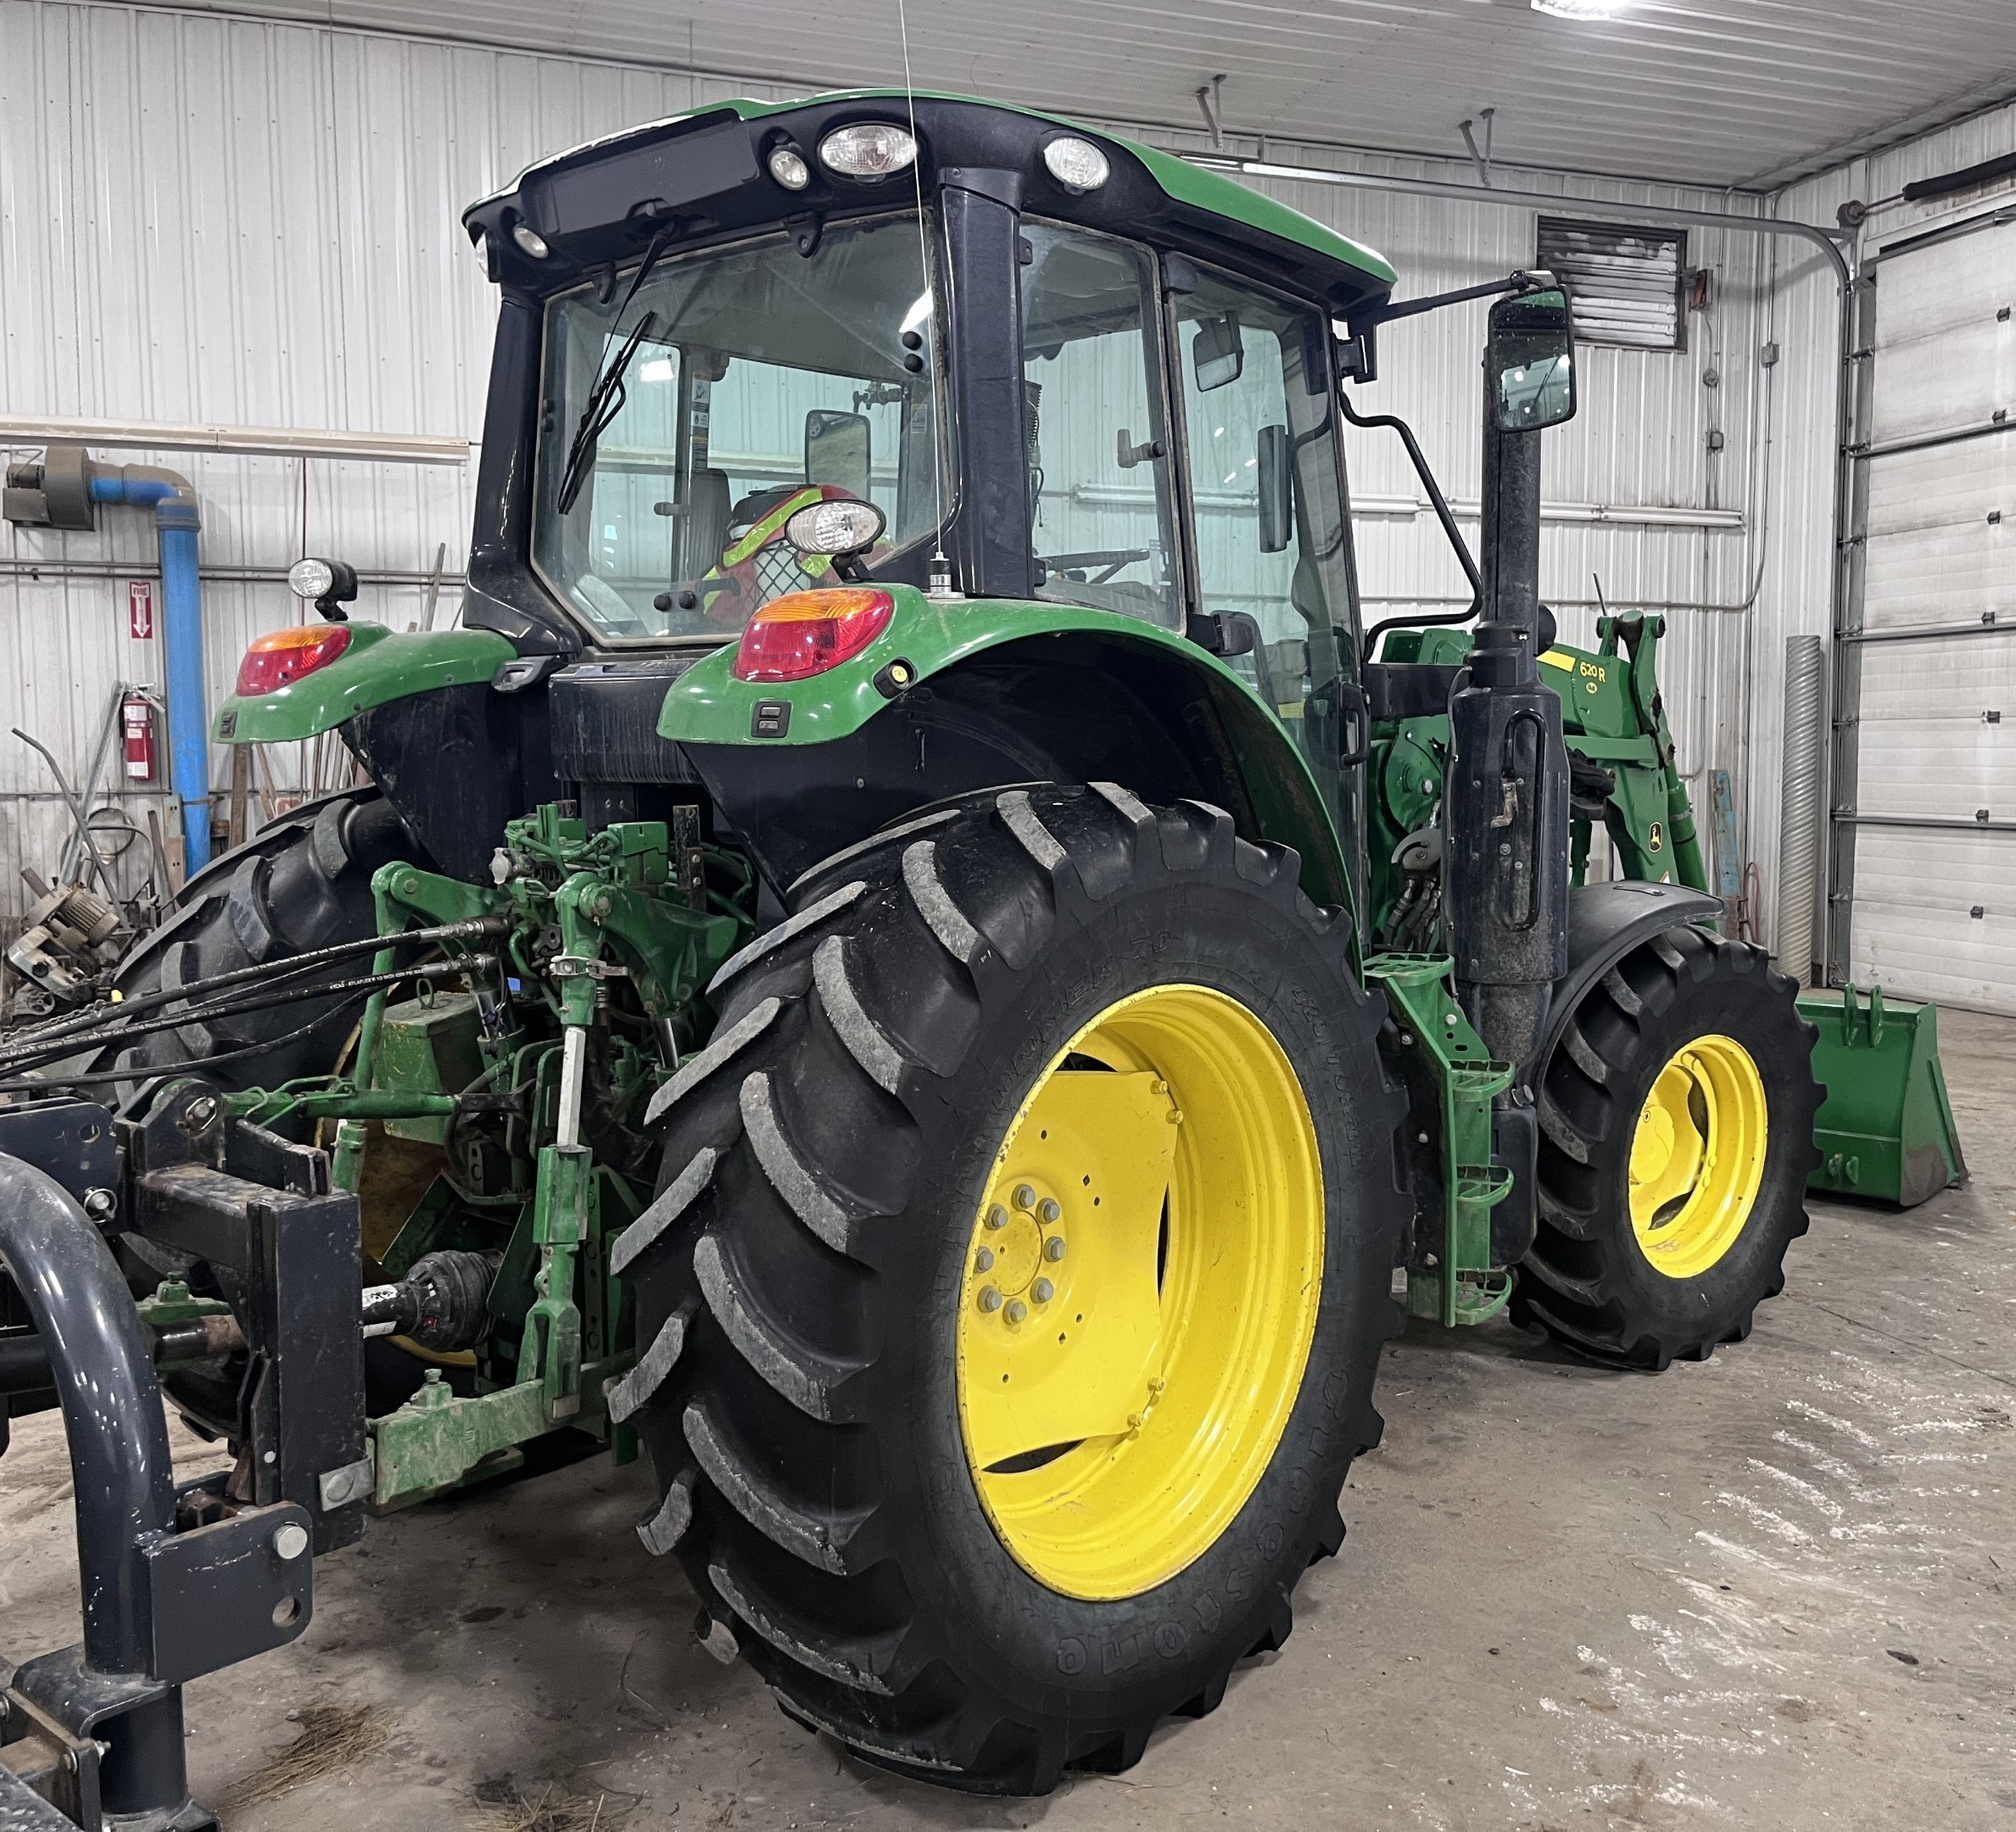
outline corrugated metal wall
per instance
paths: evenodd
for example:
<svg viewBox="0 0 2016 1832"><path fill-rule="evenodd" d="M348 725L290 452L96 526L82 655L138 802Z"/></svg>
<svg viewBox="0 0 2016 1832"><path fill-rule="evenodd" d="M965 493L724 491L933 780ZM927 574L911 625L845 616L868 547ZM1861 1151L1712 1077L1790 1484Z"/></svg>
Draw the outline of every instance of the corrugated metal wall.
<svg viewBox="0 0 2016 1832"><path fill-rule="evenodd" d="M477 436L494 317L494 294L459 226L461 209L544 154L731 92L659 72L279 24L113 6L0 0L0 413ZM295 619L284 568L304 551L334 552L392 585L366 586L357 614L404 628L418 617L438 549L446 545L446 619L469 533L471 468L105 450L109 461L165 464L189 476L203 497L207 662L213 703L226 691L250 638ZM33 732L79 779L115 682L159 683L160 644L128 639L125 581L154 571L154 528L143 513L113 511L93 536L0 530L0 725ZM9 927L30 898L18 867L51 868L70 823L42 760L12 736L0 736L0 926ZM282 792L309 782L314 758L271 756ZM326 784L343 767L332 746L321 762Z"/></svg>
<svg viewBox="0 0 2016 1832"><path fill-rule="evenodd" d="M0 0L0 412L478 435L492 297L456 221L461 207L544 153L750 85L327 29L58 0ZM1553 519L1547 527L1542 582L1570 640L1590 640L1596 579L1611 604L1668 606L1667 697L1687 773L1732 769L1755 857L1773 858L1776 662L1784 629L1823 628L1834 327L1792 246L1695 231L1687 260L1712 272L1708 310L1688 314L1688 348L1676 355L1590 349L1583 366L1581 419L1548 440L1546 499L1584 518L1590 505L1738 513L1735 527ZM293 615L278 573L304 550L335 551L395 584L369 589L359 611L401 627L418 617L425 577L442 543L453 575L467 540L469 473L378 463L160 455L193 478L205 500L205 566L261 572L206 586L212 694L224 693L245 642ZM20 723L78 770L115 680L158 679L155 646L126 638L123 578L151 569L153 534L143 517L115 511L96 537L0 532L0 630L14 663L0 679L0 729ZM1393 258L1405 295L1460 286L1533 261L1531 211L1284 182L1270 188ZM1477 498L1478 304L1389 327L1365 406L1408 414L1454 499ZM1377 610L1456 596L1461 581L1391 436L1352 435L1365 587ZM64 824L40 759L0 736L0 913L23 903L16 865L52 859ZM1755 211L1756 199L1521 172L1522 185L1605 200L1627 221L1634 201ZM1440 161L1359 159L1360 168L1467 182L1470 169ZM301 786L309 760L274 759L289 789ZM1797 213L1832 209L1832 194L1805 187ZM1769 372L1757 358L1767 335L1784 352ZM1270 159L1324 164L1276 142Z"/></svg>

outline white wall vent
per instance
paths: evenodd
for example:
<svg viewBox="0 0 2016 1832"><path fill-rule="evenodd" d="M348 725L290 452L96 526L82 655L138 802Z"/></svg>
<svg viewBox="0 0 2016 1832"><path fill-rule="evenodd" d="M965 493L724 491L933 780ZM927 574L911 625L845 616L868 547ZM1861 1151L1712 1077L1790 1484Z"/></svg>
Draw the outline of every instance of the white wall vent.
<svg viewBox="0 0 2016 1832"><path fill-rule="evenodd" d="M1569 291L1575 335L1581 341L1644 349L1678 350L1683 348L1682 282L1685 269L1685 232L1543 217L1539 220L1536 267L1552 272Z"/></svg>

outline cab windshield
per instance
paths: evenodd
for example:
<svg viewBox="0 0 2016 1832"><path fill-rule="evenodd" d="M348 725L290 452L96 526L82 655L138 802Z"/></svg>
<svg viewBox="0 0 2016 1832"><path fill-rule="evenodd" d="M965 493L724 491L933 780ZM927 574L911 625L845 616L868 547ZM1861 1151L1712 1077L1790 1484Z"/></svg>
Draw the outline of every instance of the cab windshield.
<svg viewBox="0 0 2016 1832"><path fill-rule="evenodd" d="M785 521L798 508L825 498L865 498L881 508L888 525L868 565L931 534L949 507L950 468L934 460L935 306L915 214L829 229L808 257L784 236L662 262L628 297L634 273L556 298L548 307L533 559L550 587L606 641L730 635L772 597L832 582L829 560L799 554L784 537Z"/></svg>

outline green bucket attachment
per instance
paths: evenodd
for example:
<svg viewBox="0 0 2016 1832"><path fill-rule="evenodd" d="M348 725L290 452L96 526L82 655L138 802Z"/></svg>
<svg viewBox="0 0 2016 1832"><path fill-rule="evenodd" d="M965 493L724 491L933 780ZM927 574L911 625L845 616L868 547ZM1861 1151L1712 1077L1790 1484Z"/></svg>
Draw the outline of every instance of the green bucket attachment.
<svg viewBox="0 0 2016 1832"><path fill-rule="evenodd" d="M1879 986L1872 986L1862 1003L1852 985L1840 990L1806 993L1798 999L1799 1012L1818 1029L1812 1070L1826 1092L1816 1124L1816 1142L1823 1156L1807 1186L1813 1192L1875 1198L1912 1208L1966 1177L1966 1169L1938 1053L1935 1005L1885 1002Z"/></svg>

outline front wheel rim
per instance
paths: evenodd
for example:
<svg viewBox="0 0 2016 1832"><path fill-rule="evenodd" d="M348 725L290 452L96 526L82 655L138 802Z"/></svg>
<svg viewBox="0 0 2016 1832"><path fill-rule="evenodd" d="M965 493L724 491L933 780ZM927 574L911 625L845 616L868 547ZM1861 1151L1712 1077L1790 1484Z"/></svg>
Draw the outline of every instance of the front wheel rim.
<svg viewBox="0 0 2016 1832"><path fill-rule="evenodd" d="M1106 1601L1138 1595L1181 1572L1220 1539L1261 1480L1286 1430L1308 1361L1323 1283L1324 1190L1314 1122L1297 1074L1266 1024L1236 998L1199 985L1153 986L1114 1003L1080 1030L1038 1078L1001 1142L967 1248L956 1332L962 1438L982 1505L1011 1556L1053 1591Z"/></svg>
<svg viewBox="0 0 2016 1832"><path fill-rule="evenodd" d="M1630 1159L1628 1199L1634 1238L1648 1262L1662 1275L1677 1279L1695 1276L1723 1260L1741 1236L1761 1188L1769 1134L1768 1103L1761 1074L1747 1049L1726 1035L1707 1035L1693 1039L1672 1055L1654 1081L1634 1126Z"/></svg>

